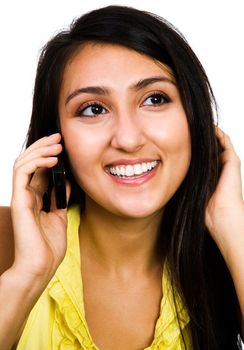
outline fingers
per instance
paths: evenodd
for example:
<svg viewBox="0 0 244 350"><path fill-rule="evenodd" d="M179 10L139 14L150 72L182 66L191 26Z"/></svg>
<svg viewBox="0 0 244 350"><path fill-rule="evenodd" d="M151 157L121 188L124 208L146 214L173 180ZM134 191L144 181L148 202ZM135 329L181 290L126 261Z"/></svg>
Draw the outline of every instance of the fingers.
<svg viewBox="0 0 244 350"><path fill-rule="evenodd" d="M61 135L58 133L56 133L49 136L45 136L45 137L39 139L31 145L22 153L20 155L18 158L20 160L25 156L37 149L41 147L41 146L45 144L45 146L53 145L55 143L59 143L61 140Z"/></svg>
<svg viewBox="0 0 244 350"><path fill-rule="evenodd" d="M38 158L39 157L43 157L54 156L60 153L62 149L62 145L57 143L55 144L49 145L40 147L32 150L25 153L25 152L20 156L17 159L15 163L15 167L17 167L21 166L30 161Z"/></svg>
<svg viewBox="0 0 244 350"><path fill-rule="evenodd" d="M225 133L223 133L225 132L218 127L216 126L215 125L216 135L219 140L221 144L224 149L233 148L233 146L229 136Z"/></svg>
<svg viewBox="0 0 244 350"><path fill-rule="evenodd" d="M230 138L224 131L219 128L220 127L215 126L216 134L217 137L223 149L221 156L222 160L224 163L228 161L233 161L239 164L240 166L240 159L236 153L234 147Z"/></svg>
<svg viewBox="0 0 244 350"><path fill-rule="evenodd" d="M29 197L32 190L32 204L35 194L34 196L35 189L37 194L44 190L43 189L45 185L45 177L43 176L43 172L38 171L41 168L50 168L54 166L57 162L57 155L61 152L62 148L61 144L57 144L60 142L61 138L60 134L55 134L48 137L45 137L37 141L32 145L16 159L14 166L13 173L13 197L15 200L22 197L22 204L25 198L23 197L28 194L24 191L29 191ZM37 173L33 177L31 182L31 177L33 173Z"/></svg>

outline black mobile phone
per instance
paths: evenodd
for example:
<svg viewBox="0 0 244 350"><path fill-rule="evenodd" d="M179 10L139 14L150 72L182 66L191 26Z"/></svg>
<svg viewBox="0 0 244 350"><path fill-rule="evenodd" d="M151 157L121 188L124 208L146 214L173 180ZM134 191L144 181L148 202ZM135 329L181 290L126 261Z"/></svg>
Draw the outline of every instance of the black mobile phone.
<svg viewBox="0 0 244 350"><path fill-rule="evenodd" d="M63 209L67 207L66 188L65 168L64 167L64 159L63 150L58 156L58 162L52 169L52 178L54 189L57 209Z"/></svg>

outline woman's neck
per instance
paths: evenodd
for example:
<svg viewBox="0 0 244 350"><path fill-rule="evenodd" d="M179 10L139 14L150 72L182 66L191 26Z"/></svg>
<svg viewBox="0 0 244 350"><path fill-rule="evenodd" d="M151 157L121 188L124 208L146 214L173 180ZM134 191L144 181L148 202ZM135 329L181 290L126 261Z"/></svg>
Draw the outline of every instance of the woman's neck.
<svg viewBox="0 0 244 350"><path fill-rule="evenodd" d="M123 278L129 278L134 275L139 274L147 274L154 270L162 263L162 259L157 252L158 230L162 215L162 211L155 213L149 217L140 219L120 217L109 212L102 208L89 198L86 202L86 208L81 217L80 232L80 245L82 257L96 265L100 269L112 276Z"/></svg>

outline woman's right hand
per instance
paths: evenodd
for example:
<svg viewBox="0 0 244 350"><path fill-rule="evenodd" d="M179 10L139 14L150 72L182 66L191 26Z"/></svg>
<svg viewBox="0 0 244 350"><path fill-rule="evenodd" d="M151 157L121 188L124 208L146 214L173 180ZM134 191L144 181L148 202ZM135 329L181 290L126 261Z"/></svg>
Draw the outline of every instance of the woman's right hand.
<svg viewBox="0 0 244 350"><path fill-rule="evenodd" d="M52 168L57 162L57 157L62 149L60 134L53 134L53 135L39 139L24 151L15 161L13 173L13 190L11 204L11 212L13 225L15 246L15 259L12 268L24 278L31 279L41 278L45 282L51 279L57 268L65 256L66 248L67 209L56 209L54 194L52 190L50 212L47 213L42 210L42 197L48 186L47 179L47 168ZM68 198L70 194L70 187L67 183L66 188Z"/></svg>

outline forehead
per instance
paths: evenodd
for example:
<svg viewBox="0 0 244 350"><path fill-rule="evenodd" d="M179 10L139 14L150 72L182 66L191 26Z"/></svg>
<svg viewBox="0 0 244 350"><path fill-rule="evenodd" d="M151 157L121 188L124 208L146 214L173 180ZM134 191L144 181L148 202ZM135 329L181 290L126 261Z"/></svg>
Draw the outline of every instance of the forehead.
<svg viewBox="0 0 244 350"><path fill-rule="evenodd" d="M114 82L119 79L120 82L126 81L130 86L130 80L133 81L138 78L139 79L148 75L158 74L160 73L173 80L173 74L170 68L166 65L144 54L142 54L134 50L115 44L92 43L88 43L81 47L67 64L64 71L63 80L63 87L68 88L73 88L78 84L96 83L96 85Z"/></svg>

